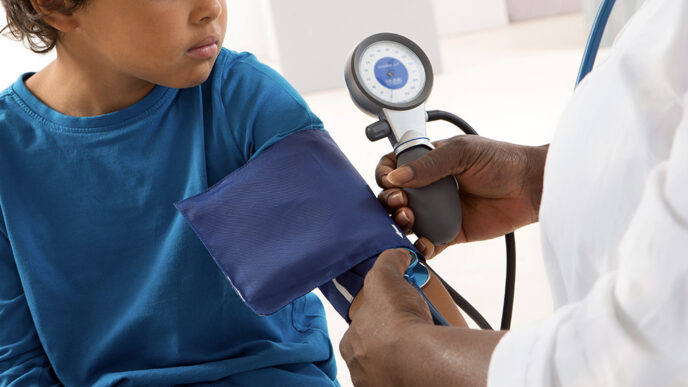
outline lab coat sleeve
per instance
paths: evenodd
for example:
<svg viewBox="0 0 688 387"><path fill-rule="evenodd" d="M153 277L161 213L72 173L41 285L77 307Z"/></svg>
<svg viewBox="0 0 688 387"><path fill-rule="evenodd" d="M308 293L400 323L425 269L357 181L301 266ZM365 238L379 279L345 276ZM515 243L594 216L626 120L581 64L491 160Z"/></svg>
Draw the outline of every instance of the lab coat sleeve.
<svg viewBox="0 0 688 387"><path fill-rule="evenodd" d="M48 359L39 340L27 303L11 251L9 242L4 233L0 229L0 386L36 386L59 385L53 373Z"/></svg>
<svg viewBox="0 0 688 387"><path fill-rule="evenodd" d="M688 202L688 93L683 99L683 117L675 133L669 158L653 168L648 177L641 201L615 253L619 269L600 278L585 299L557 310L554 315L542 321L507 333L497 347L491 359L488 386L684 386L688 377Z"/></svg>

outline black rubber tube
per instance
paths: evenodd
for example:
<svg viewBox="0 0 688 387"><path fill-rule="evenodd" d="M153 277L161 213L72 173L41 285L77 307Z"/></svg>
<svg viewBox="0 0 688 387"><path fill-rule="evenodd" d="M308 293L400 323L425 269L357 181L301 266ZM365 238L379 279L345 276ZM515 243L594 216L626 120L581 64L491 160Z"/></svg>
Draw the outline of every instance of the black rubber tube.
<svg viewBox="0 0 688 387"><path fill-rule="evenodd" d="M506 330L510 329L512 317L515 291L516 263L516 257L515 236L513 232L505 236L506 244L506 269L504 299L501 323L501 329ZM457 305L474 321L483 329L492 329L490 325L478 311L455 290L440 277L434 270L430 269L440 280L450 294ZM449 122L460 128L466 135L476 135L478 134L473 127L457 115L448 112L437 110L427 111L428 121L434 121L441 120Z"/></svg>
<svg viewBox="0 0 688 387"><path fill-rule="evenodd" d="M501 324L501 330L510 330L511 324L515 291L516 269L516 246L514 233L510 233L505 236L506 241L507 259L504 297L503 310Z"/></svg>
<svg viewBox="0 0 688 387"><path fill-rule="evenodd" d="M465 120L454 114L448 112L437 110L427 112L428 117L428 121L434 121L441 120L449 122L460 128L465 134L470 135L479 135Z"/></svg>

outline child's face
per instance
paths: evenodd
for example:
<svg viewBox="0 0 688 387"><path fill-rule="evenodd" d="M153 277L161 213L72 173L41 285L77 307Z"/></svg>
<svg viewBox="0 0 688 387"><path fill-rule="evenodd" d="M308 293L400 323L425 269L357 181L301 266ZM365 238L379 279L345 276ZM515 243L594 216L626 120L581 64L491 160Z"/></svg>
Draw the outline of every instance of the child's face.
<svg viewBox="0 0 688 387"><path fill-rule="evenodd" d="M200 84L209 76L225 35L227 20L225 0L90 0L85 7L76 11L73 15L78 27L64 35L64 49L79 52L86 62L99 71L109 71L169 87L182 88Z"/></svg>

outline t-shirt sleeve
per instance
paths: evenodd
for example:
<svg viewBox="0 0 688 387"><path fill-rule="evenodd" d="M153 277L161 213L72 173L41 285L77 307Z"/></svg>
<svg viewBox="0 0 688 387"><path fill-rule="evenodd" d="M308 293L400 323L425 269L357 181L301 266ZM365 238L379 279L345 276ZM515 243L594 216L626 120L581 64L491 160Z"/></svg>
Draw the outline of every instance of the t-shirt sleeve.
<svg viewBox="0 0 688 387"><path fill-rule="evenodd" d="M639 205L614 257L619 263L619 269L600 278L585 299L560 309L552 316L540 322L507 333L498 345L491 359L488 386L554 386L565 385L588 386L610 385L621 386L680 386L688 380L688 295L688 262L685 244L688 239L688 114L688 93L683 98L683 117L674 135L672 149L668 159L658 164L650 173Z"/></svg>
<svg viewBox="0 0 688 387"><path fill-rule="evenodd" d="M55 379L48 359L39 340L26 300L6 234L0 228L0 385L23 386L37 386L60 385Z"/></svg>
<svg viewBox="0 0 688 387"><path fill-rule="evenodd" d="M223 56L223 63L218 63L223 70L220 93L229 125L246 161L252 158L265 149L295 132L310 129L323 129L323 123L310 109L302 97L283 77L270 67L258 61L252 54L244 53L239 54L233 53Z"/></svg>

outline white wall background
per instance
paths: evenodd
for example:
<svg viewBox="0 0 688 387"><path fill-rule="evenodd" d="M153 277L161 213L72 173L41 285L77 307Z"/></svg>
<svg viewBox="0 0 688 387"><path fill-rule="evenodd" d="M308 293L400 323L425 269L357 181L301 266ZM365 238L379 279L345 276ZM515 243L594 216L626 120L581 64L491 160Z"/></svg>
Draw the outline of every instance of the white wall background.
<svg viewBox="0 0 688 387"><path fill-rule="evenodd" d="M433 0L434 12L436 23L436 28L438 36L443 37L503 26L509 22L505 0Z"/></svg>
<svg viewBox="0 0 688 387"><path fill-rule="evenodd" d="M51 53L42 55L36 54L27 49L20 43L9 39L4 36L0 38L0 90L4 89L17 79L22 73L29 72L35 72L39 70L55 58L55 54ZM6 19L4 9L0 6L0 28L4 27Z"/></svg>
<svg viewBox="0 0 688 387"><path fill-rule="evenodd" d="M278 46L275 41L276 33L273 23L274 18L270 0L230 0L228 3L229 23L227 47L240 50L250 50L264 60L270 62L279 62ZM429 27L434 29L439 37L448 36L507 25L509 20L505 0L432 0L430 8L435 20ZM349 16L350 30L360 33L362 16L361 8L369 10L371 2L362 3L344 3L351 11L349 15L333 12L326 14L330 15L337 14L335 18L330 16L322 19L331 21ZM285 7L282 12L285 17L299 18L299 14L308 17L317 14L306 2L303 6L297 2L281 0ZM336 3L331 1L320 1L320 7L332 9L337 7ZM318 32L324 35L332 35L331 28ZM428 6L426 0L421 0L417 4ZM337 34L343 33L342 29L336 29ZM399 9L398 5L392 9ZM378 5L383 3L375 1ZM352 20L351 15L356 15Z"/></svg>
<svg viewBox="0 0 688 387"><path fill-rule="evenodd" d="M549 16L565 13L580 11L582 8L582 4L581 0L506 0L510 20L517 21Z"/></svg>
<svg viewBox="0 0 688 387"><path fill-rule="evenodd" d="M228 10L228 28L227 35L225 39L225 46L238 51L250 51L257 55L261 60L274 63L278 60L276 43L273 38L274 36L274 29L270 12L269 3L267 0L230 0L227 2Z"/></svg>
<svg viewBox="0 0 688 387"><path fill-rule="evenodd" d="M404 34L421 44L428 52L438 74L442 71L437 45L437 39L505 26L510 23L585 10L588 29L602 0L405 0L397 1L387 0L338 2L318 0L237 0L228 2L230 22L226 46L236 50L250 50L262 60L278 68L302 93L329 89L341 86L341 71L339 63L343 63L346 52L364 37L376 32L389 31ZM616 5L603 42L608 46L625 23L644 0L619 0ZM381 18L386 9L396 13L394 18ZM316 59L303 60L314 52L318 53ZM324 58L330 58L335 65L326 64Z"/></svg>
<svg viewBox="0 0 688 387"><path fill-rule="evenodd" d="M439 37L444 37L503 26L512 21L550 16L563 13L580 11L584 3L596 7L600 0L432 0L432 10L435 20L434 27ZM241 49L249 49L266 60L278 61L275 43L270 41L275 32L271 23L273 19L269 0L233 0L228 2L230 20L229 35L229 45ZM281 1L289 6L287 12L292 16L305 11L290 1ZM325 7L335 6L333 1L322 1ZM306 8L305 14L314 15L313 9ZM619 3L640 2L643 0L626 0ZM360 23L353 23L352 29L360 28ZM355 8L356 4L350 3L349 8ZM357 15L363 15L358 10ZM345 17L338 14L338 18Z"/></svg>
<svg viewBox="0 0 688 387"><path fill-rule="evenodd" d="M420 44L439 73L441 64L433 10L432 0L349 0L345 2L337 2L318 0L269 0L272 20L274 20L274 39L277 43L280 67L285 76L300 92L307 92L340 87L343 83L344 66L348 53L362 40L368 36L381 32L391 32L401 34Z"/></svg>

